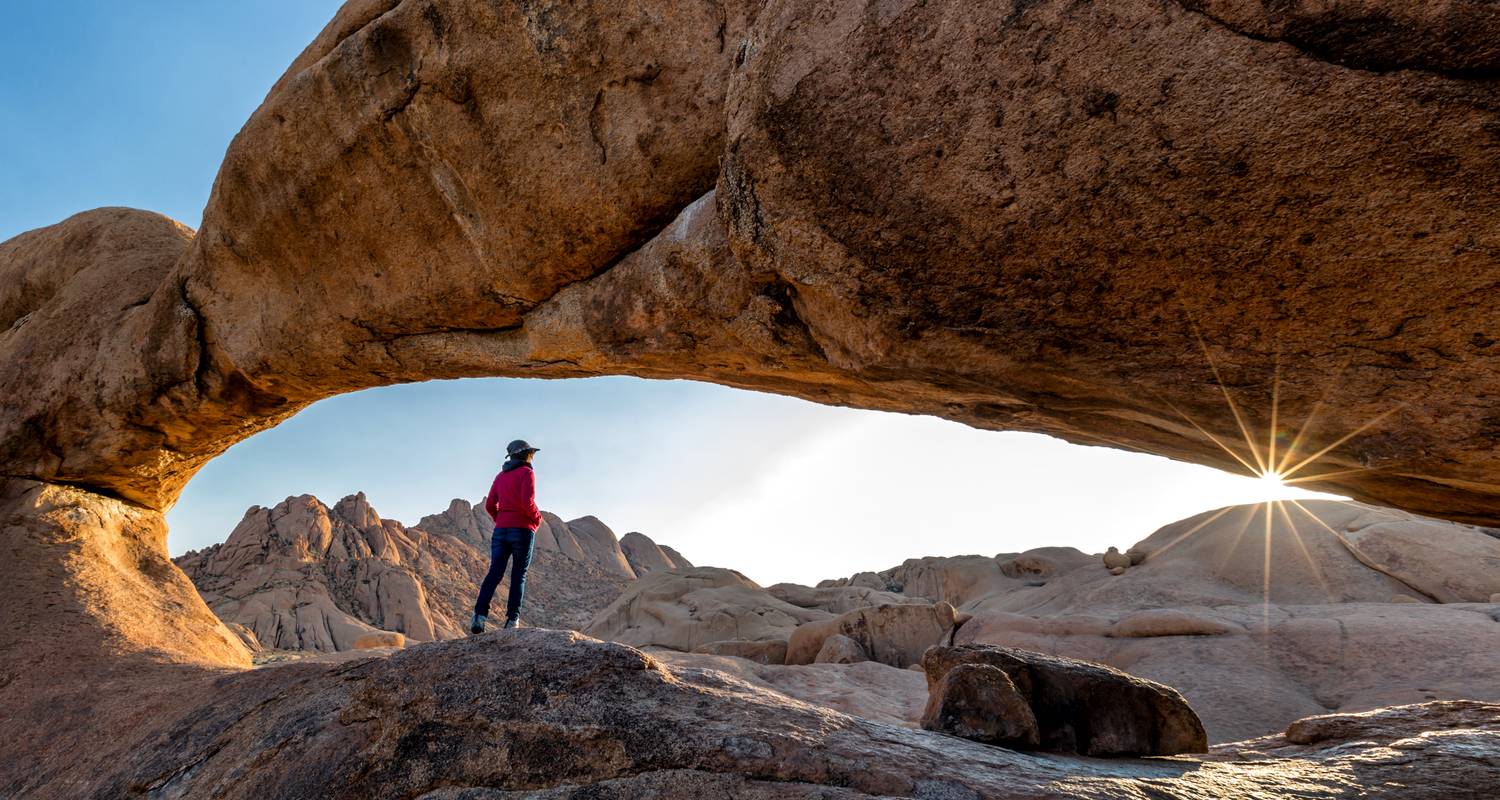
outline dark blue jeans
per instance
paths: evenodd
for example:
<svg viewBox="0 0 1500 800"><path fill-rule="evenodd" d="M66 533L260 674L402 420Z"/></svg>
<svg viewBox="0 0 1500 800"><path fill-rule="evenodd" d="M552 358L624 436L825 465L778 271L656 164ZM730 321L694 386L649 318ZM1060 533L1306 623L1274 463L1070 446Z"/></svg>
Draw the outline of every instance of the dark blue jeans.
<svg viewBox="0 0 1500 800"><path fill-rule="evenodd" d="M482 582L475 610L478 615L487 616L494 593L505 572L507 559L511 559L513 563L509 588L506 616L508 620L517 620L524 597L526 575L532 555L534 540L534 532L524 528L495 528L492 535L491 548L492 561L489 570Z"/></svg>

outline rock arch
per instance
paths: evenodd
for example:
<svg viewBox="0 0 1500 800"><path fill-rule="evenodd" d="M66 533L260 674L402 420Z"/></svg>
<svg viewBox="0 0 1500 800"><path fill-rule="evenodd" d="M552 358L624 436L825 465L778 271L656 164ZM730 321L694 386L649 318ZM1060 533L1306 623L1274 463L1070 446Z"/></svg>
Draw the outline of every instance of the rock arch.
<svg viewBox="0 0 1500 800"><path fill-rule="evenodd" d="M689 377L837 403L941 415L983 427L1030 430L1234 468L1243 426L1264 440L1276 408L1289 431L1315 415L1302 453L1330 446L1314 486L1435 516L1484 524L1500 523L1500 335L1493 306L1500 287L1500 90L1494 83L1495 6L1464 0L1423 16L1398 2L1302 4L1047 0L981 9L882 2L492 4L478 0L353 0L295 62L231 145L197 234L152 213L98 209L0 244L0 472L13 597L2 621L18 642L48 642L42 656L6 656L11 683L38 659L90 671L107 655L236 667L246 660L165 558L163 512L197 468L233 443L326 395L395 382L476 375ZM57 636L60 607L88 622ZM1356 13L1388 17L1389 26L1359 25Z"/></svg>

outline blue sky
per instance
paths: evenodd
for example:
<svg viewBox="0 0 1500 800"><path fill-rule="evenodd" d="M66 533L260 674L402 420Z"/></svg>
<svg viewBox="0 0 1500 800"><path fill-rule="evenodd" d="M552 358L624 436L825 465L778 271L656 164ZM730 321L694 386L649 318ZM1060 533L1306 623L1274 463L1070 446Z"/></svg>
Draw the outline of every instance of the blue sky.
<svg viewBox="0 0 1500 800"><path fill-rule="evenodd" d="M538 460L540 504L568 518L594 513L621 532L640 529L699 563L735 567L762 583L815 580L888 567L920 555L990 554L1059 543L1097 552L1112 544L1124 548L1166 523L1220 505L1264 499L1269 488L1259 481L1149 456L1075 445L1031 434L985 432L931 418L824 407L797 400L695 383L604 378L555 382L499 379L436 382L366 391L325 400L280 426L236 446L198 475L169 516L173 553L223 540L250 504L271 505L291 494L312 493L329 503L361 489L383 515L410 523L458 498L482 495L509 438L526 437L544 449ZM225 147L283 70L332 15L339 3L308 0L264 0L251 4L184 2L70 2L15 4L0 34L0 153L0 240L104 204L157 210L196 228Z"/></svg>
<svg viewBox="0 0 1500 800"><path fill-rule="evenodd" d="M0 241L89 208L119 204L158 211L196 228L225 148L277 78L341 5L331 0L258 0L246 4L190 0L144 0L126 3L91 0L24 0L5 4L5 23L0 29L0 154Z"/></svg>

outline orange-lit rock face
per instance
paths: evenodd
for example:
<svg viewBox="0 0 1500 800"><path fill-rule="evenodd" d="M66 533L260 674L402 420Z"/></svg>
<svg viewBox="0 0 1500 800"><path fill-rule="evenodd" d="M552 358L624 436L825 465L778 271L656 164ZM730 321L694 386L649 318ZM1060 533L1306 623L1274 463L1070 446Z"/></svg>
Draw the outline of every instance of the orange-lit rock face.
<svg viewBox="0 0 1500 800"><path fill-rule="evenodd" d="M1239 469L1295 465L1333 445L1293 477L1368 500L1468 522L1500 522L1495 297L1500 236L1488 224L1500 193L1500 94L1482 74L1492 41L1440 14L1393 11L1386 35L1353 24L1342 7L1270 12L1252 3L1115 3L1076 12L1060 1L954 13L923 7L775 2L758 11L637 3L603 13L584 4L541 12L476 2L351 3L284 77L230 148L198 236L142 212L94 211L0 247L5 284L0 452L5 474L84 485L160 510L207 458L319 397L376 384L450 376L631 374L702 379L840 403L937 414L984 427L1032 430ZM1397 71L1362 64L1369 36L1442 61Z"/></svg>

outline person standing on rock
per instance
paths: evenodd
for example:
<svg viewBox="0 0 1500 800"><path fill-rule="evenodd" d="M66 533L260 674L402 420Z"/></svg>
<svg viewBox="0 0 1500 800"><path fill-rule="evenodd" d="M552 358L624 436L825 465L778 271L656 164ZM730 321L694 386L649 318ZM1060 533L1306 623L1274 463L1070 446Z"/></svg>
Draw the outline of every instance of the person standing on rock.
<svg viewBox="0 0 1500 800"><path fill-rule="evenodd" d="M491 544L491 565L481 585L470 628L471 635L483 633L494 593L505 572L507 560L513 561L504 625L507 629L516 627L524 596L526 575L531 559L535 535L542 519L535 498L535 477L531 462L538 449L523 440L514 440L507 447L508 458L494 480L484 503L485 509L494 522Z"/></svg>

